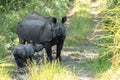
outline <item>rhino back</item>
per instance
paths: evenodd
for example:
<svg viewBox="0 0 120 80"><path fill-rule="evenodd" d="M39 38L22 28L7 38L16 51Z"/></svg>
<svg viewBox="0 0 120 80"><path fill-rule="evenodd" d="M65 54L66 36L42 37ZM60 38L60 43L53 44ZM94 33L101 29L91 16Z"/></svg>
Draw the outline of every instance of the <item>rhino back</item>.
<svg viewBox="0 0 120 80"><path fill-rule="evenodd" d="M39 20L24 20L20 22L17 27L16 32L18 34L19 38L22 38L29 42L31 40L34 42L38 43L41 42L45 41L49 41L53 38L52 37L51 27L49 23Z"/></svg>
<svg viewBox="0 0 120 80"><path fill-rule="evenodd" d="M25 50L26 54L26 58L27 57L34 55L34 50L30 44L25 45L23 46Z"/></svg>
<svg viewBox="0 0 120 80"><path fill-rule="evenodd" d="M23 20L39 20L45 22L47 21L49 17L44 16L36 12L34 12L24 17Z"/></svg>

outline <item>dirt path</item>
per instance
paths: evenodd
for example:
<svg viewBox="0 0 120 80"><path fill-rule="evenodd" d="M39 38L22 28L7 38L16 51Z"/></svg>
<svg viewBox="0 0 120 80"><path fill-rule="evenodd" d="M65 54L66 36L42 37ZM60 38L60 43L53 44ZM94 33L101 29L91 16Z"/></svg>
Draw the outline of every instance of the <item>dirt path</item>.
<svg viewBox="0 0 120 80"><path fill-rule="evenodd" d="M92 36L95 36L94 32L91 36L91 37L88 38L88 41L89 43L83 45L79 45L79 46L83 46L84 47L83 50L84 48L83 52L80 52L77 47L75 47L68 49L64 49L62 53L63 53L63 60L65 65L70 67L70 70L71 68L73 72L77 74L75 75L77 75L79 80L95 80L93 77L93 75L91 71L88 71L83 68L85 67L80 64L85 61L87 59L92 59L96 57L98 56L96 55L98 55L96 50L96 46L91 43L93 40ZM98 7L98 3L94 1L92 1L91 4L91 14L93 18L93 23L94 27L97 26L98 20L99 22L98 15L99 13L97 7ZM70 20L70 17L73 15L70 13L70 9L71 10L73 6L71 7L70 7L67 16L68 14L69 18L68 24Z"/></svg>

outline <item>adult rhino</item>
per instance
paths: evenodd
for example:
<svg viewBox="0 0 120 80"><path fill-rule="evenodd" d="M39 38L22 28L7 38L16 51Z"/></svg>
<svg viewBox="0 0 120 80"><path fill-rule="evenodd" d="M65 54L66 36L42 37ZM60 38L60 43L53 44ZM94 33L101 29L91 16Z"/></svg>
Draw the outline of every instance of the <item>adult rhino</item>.
<svg viewBox="0 0 120 80"><path fill-rule="evenodd" d="M34 43L42 44L44 47L46 51L48 60L52 61L52 47L53 45L57 45L56 54L57 52L56 57L57 60L58 58L61 62L61 51L63 47L64 42L66 35L66 29L64 24L66 21L66 17L63 17L61 21L60 22L58 21L57 20L55 17L49 17L43 16L40 14L36 12L34 12L25 17L18 23L17 27L16 32L19 38L19 42L23 44L25 44L25 42L28 42L29 43L31 39Z"/></svg>

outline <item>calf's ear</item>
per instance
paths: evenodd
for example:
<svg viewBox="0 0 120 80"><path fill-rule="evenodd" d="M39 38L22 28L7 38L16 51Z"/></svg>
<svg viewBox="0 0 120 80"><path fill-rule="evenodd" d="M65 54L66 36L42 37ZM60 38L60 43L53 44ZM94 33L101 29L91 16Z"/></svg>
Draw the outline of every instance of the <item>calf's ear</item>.
<svg viewBox="0 0 120 80"><path fill-rule="evenodd" d="M66 22L67 18L65 15L64 17L63 17L61 22L64 23Z"/></svg>

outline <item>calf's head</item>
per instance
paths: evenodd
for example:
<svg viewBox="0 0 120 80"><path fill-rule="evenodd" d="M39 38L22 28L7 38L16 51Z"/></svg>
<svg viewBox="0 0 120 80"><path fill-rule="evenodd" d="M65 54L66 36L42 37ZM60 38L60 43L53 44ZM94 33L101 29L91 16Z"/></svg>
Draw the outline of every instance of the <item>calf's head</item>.
<svg viewBox="0 0 120 80"><path fill-rule="evenodd" d="M15 60L18 67L21 68L25 66L24 64L24 60L23 57L19 56L21 55L15 54L14 53Z"/></svg>

